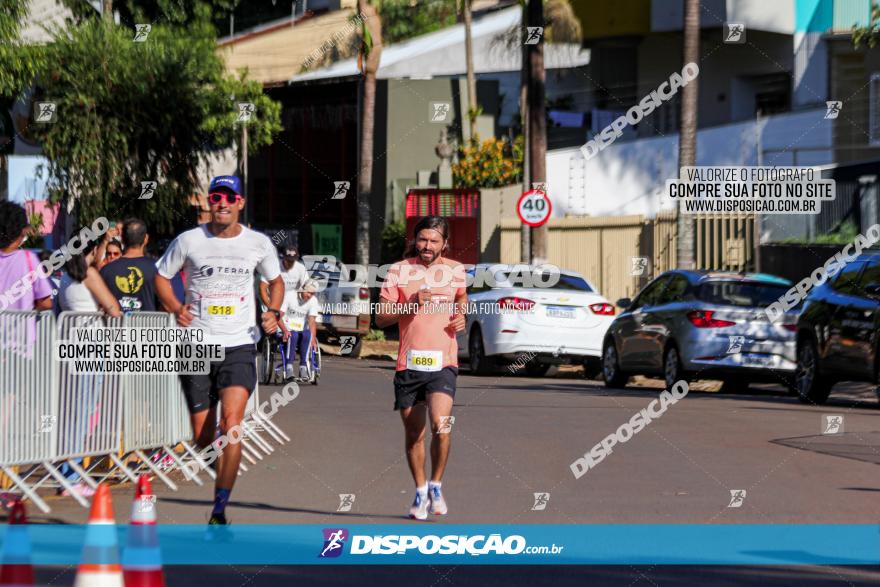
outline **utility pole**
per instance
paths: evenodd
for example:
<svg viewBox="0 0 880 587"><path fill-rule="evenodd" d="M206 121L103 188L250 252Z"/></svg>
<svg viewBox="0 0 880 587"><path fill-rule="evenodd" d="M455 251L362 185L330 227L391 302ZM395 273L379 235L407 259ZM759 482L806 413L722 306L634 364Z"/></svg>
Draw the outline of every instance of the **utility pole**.
<svg viewBox="0 0 880 587"><path fill-rule="evenodd" d="M760 252L760 245L762 225L761 215L759 211L755 216L754 230L755 234L754 254L755 264L755 272L761 273ZM762 140L761 113L760 108L756 114L756 162L758 167L763 166L763 149Z"/></svg>
<svg viewBox="0 0 880 587"><path fill-rule="evenodd" d="M543 0L528 0L528 27L541 27L542 31L536 43L526 45L528 58L529 81L528 86L528 139L530 182L546 182L546 149L545 74L543 54L544 41L543 30L544 25ZM531 229L531 264L542 264L547 262L547 223L542 226Z"/></svg>
<svg viewBox="0 0 880 587"><path fill-rule="evenodd" d="M529 146L529 116L528 95L529 73L529 58L528 45L525 44L526 36L524 31L520 38L521 42L522 61L521 72L520 103L520 112L522 129L524 141L523 174L523 191L530 189ZM523 222L520 229L521 251L521 262L527 264L531 262L531 236L530 227ZM528 6L522 5L521 28L525 31L525 26L528 22Z"/></svg>

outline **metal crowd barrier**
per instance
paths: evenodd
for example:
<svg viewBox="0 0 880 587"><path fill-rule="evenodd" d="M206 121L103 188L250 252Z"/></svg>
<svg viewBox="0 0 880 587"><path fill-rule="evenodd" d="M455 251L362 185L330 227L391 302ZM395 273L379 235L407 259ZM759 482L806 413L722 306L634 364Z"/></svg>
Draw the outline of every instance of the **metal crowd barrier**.
<svg viewBox="0 0 880 587"><path fill-rule="evenodd" d="M73 489L70 474L75 473L91 488L111 477L136 481L138 472L148 470L174 491L178 487L166 474L179 467L188 479L202 485L202 479L186 465L193 460L213 479L217 474L202 460L199 450L191 444L193 434L178 375L73 373L72 364L54 360L54 342L71 338L71 328L108 327L175 327L173 315L160 312L131 313L120 319L109 318L100 313L62 312L56 319L51 312L1 311L0 316L0 468L15 485L45 513L51 510L36 491L43 486L64 488L85 508L89 503ZM250 399L242 427L242 457L253 465L275 450L262 433L279 443L290 442L290 438L273 422L259 414L260 393L258 388ZM108 460L109 470L101 471L100 466ZM238 475L248 469L242 461ZM82 462L87 456L91 462L86 468ZM184 447L181 455L174 450L177 446Z"/></svg>
<svg viewBox="0 0 880 587"><path fill-rule="evenodd" d="M111 457L116 467L130 480L136 481L138 468L131 470L125 465L125 457L134 454L142 465L149 469L171 489L177 490L177 486L163 471L163 461L166 457L172 459L177 466L181 464L172 448L193 438L187 409L177 375L173 373L144 375L136 373L122 374L121 381L123 393L123 431L122 446L123 458ZM172 315L164 312L138 312L124 315L123 327L146 328L173 328L175 324ZM143 451L153 451L149 458Z"/></svg>
<svg viewBox="0 0 880 587"><path fill-rule="evenodd" d="M118 458L116 454L121 450L123 404L119 374L94 373L75 373L71 361L61 361L59 367L58 438L56 460L63 461L86 483L94 488L98 485L89 473L97 468L103 457ZM89 312L62 312L58 317L57 341L74 340L71 330L122 326L121 318L106 317L102 314ZM47 469L58 482L84 507L88 507L88 502L71 487L66 477L49 465ZM88 470L83 468L80 460L91 456L92 464Z"/></svg>
<svg viewBox="0 0 880 587"><path fill-rule="evenodd" d="M52 359L56 324L52 312L0 312L0 467L5 474L22 492L46 513L50 509L13 466L47 464L54 460L57 452L58 388L58 364Z"/></svg>

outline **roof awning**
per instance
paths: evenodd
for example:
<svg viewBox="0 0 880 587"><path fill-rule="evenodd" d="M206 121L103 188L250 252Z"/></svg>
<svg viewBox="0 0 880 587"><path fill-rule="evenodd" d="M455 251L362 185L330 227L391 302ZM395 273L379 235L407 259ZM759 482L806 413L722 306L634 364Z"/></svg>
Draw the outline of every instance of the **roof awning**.
<svg viewBox="0 0 880 587"><path fill-rule="evenodd" d="M428 78L436 76L465 75L465 37L464 24L458 24L450 27L383 48L377 77L381 79ZM509 72L521 70L522 49L521 41L517 38L523 9L515 5L474 20L472 28L475 73ZM573 68L588 65L590 61L590 51L576 44L544 44L545 69ZM289 83L355 76L359 74L356 57L340 61L322 69L292 76Z"/></svg>

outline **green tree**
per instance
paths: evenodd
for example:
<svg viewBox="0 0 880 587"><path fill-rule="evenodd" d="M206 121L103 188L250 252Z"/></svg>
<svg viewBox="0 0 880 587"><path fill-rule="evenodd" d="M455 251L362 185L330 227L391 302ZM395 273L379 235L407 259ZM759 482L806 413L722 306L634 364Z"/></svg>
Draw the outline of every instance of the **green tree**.
<svg viewBox="0 0 880 587"><path fill-rule="evenodd" d="M40 48L22 43L20 37L20 30L28 11L29 0L3 0L3 7L0 11L0 71L0 97L7 98L15 98L21 90L36 74L40 61Z"/></svg>
<svg viewBox="0 0 880 587"><path fill-rule="evenodd" d="M852 29L853 43L857 49L865 45L870 48L874 48L880 38L880 5L872 1L871 6L870 20L868 26L860 27L853 25Z"/></svg>
<svg viewBox="0 0 880 587"><path fill-rule="evenodd" d="M3 0L0 12L0 65L0 109L7 109L12 101L17 97L21 89L35 76L41 61L41 47L24 44L20 38L21 26L27 14L29 0ZM5 116L0 114L0 131L9 138L0 141L0 199L8 198L7 190L8 176L8 153L11 152L14 130L9 119L4 120ZM6 124L11 124L7 129Z"/></svg>
<svg viewBox="0 0 880 587"><path fill-rule="evenodd" d="M161 231L189 219L184 213L189 197L199 189L199 165L206 162L214 149L231 146L239 133L239 103L248 102L255 106L248 128L250 149L271 143L272 135L280 130L280 105L265 96L259 83L246 80L244 73L229 76L215 50L215 33L204 4L198 4L199 17L181 20L186 28L175 26L173 19L155 21L145 41L134 42L135 29L106 19L88 18L60 33L46 47L35 77L40 87L41 99L57 104L55 122L34 125L49 163L47 169L52 201L73 201L75 214L86 220L99 216L118 217L130 214L142 215ZM143 181L159 182L152 199L139 199Z"/></svg>
<svg viewBox="0 0 880 587"><path fill-rule="evenodd" d="M682 89L681 112L679 140L679 170L683 167L694 166L696 162L696 143L698 112L698 83L690 83ZM699 62L700 23L700 0L684 0L684 45L683 58L684 64ZM695 269L694 247L695 239L694 217L683 213L679 204L676 225L677 249L677 266L683 269Z"/></svg>
<svg viewBox="0 0 880 587"><path fill-rule="evenodd" d="M391 44L399 42L451 26L456 23L456 0L431 0L424 2L417 2L409 0L381 0L376 2L378 11L383 23L383 38L386 44Z"/></svg>

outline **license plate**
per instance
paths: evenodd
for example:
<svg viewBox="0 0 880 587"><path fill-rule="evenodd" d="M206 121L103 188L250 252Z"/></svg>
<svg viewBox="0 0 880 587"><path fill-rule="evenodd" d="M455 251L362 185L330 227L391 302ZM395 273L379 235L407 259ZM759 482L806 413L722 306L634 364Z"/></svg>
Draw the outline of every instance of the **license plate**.
<svg viewBox="0 0 880 587"><path fill-rule="evenodd" d="M550 317L570 319L576 318L576 313L573 308L553 306L548 306L546 312L547 316Z"/></svg>
<svg viewBox="0 0 880 587"><path fill-rule="evenodd" d="M334 316L332 323L334 327L338 328L355 329L357 326L357 316Z"/></svg>

